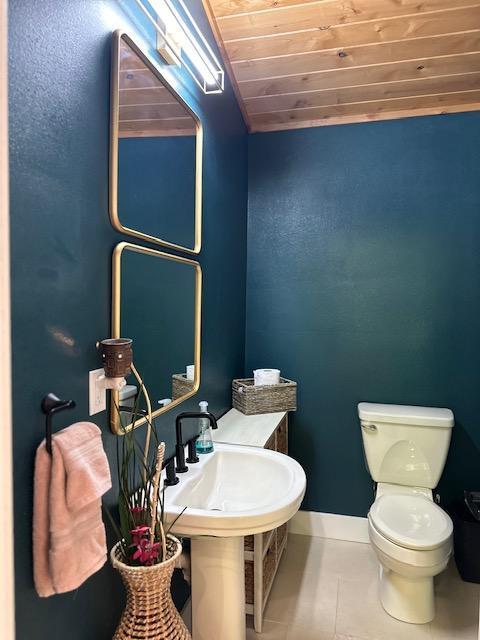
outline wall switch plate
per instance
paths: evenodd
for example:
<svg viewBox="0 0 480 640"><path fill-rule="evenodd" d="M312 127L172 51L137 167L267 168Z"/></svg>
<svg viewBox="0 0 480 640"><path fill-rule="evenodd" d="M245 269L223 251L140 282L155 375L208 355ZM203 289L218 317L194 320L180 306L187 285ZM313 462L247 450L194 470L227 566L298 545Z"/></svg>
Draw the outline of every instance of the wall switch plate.
<svg viewBox="0 0 480 640"><path fill-rule="evenodd" d="M90 416L106 410L106 390L104 385L98 383L100 379L104 378L104 369L100 368L89 372L89 414Z"/></svg>

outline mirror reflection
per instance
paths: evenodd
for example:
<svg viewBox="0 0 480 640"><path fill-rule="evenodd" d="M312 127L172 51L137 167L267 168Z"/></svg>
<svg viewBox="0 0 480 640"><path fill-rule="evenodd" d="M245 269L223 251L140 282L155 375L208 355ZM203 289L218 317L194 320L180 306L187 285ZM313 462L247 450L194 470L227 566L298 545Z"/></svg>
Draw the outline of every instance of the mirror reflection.
<svg viewBox="0 0 480 640"><path fill-rule="evenodd" d="M191 251L199 249L201 158L201 128L196 118L179 96L175 94L127 35L122 34L118 42L118 59L117 64L118 78L116 95L111 97L117 102L117 155L117 212L112 212L112 217L122 231L168 245L184 248Z"/></svg>
<svg viewBox="0 0 480 640"><path fill-rule="evenodd" d="M146 387L150 398L153 414L157 415L183 401L198 390L200 373L199 368L199 333L201 272L198 263L138 246L122 243L117 249L114 256L114 267L118 284L118 300L114 299L114 324L117 328L118 337L125 336L133 339L133 356L134 364ZM134 406L142 412L147 408L137 380L132 375L127 380L127 385L114 399L120 409L112 408L112 416L115 430L128 428Z"/></svg>

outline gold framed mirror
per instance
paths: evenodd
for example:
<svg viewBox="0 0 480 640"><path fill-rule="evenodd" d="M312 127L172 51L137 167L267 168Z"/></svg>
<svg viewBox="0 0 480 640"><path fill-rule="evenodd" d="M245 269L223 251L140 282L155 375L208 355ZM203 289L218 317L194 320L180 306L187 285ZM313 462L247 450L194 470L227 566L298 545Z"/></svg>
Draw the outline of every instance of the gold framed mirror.
<svg viewBox="0 0 480 640"><path fill-rule="evenodd" d="M199 118L165 79L156 65L147 56L131 37L121 30L113 32L111 72L111 108L109 202L110 217L113 227L121 232L168 248L198 254L201 246L203 129Z"/></svg>
<svg viewBox="0 0 480 640"><path fill-rule="evenodd" d="M202 271L199 262L126 242L122 242L115 247L112 258L112 338L127 337L133 339L133 364L148 392L153 418L177 406L198 391L200 384L201 316ZM132 416L134 412L147 409L140 382L134 376L127 378L127 386L120 391L111 391L110 423L113 434L122 435L133 427ZM138 416L134 425L135 429L145 423L147 418Z"/></svg>

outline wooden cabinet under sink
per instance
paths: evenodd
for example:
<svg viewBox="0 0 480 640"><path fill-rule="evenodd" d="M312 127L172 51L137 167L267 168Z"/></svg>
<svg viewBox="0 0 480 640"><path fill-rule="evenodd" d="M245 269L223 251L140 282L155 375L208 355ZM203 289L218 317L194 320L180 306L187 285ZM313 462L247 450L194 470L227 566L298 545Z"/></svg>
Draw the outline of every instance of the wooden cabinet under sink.
<svg viewBox="0 0 480 640"><path fill-rule="evenodd" d="M254 615L254 627L257 632L261 632L263 623L263 613L273 584L280 560L287 543L288 525L284 524L278 528L264 533L245 537L245 578L246 612ZM218 430L212 432L214 441L231 444L260 447L288 454L288 416L287 412L253 415L247 416L233 408L218 421Z"/></svg>

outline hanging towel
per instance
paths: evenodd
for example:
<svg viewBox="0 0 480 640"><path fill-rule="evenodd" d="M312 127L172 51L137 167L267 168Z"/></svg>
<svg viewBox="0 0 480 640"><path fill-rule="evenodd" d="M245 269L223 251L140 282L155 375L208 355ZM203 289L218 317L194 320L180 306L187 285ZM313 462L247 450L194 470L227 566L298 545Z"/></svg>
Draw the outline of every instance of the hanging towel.
<svg viewBox="0 0 480 640"><path fill-rule="evenodd" d="M102 444L100 429L93 423L79 422L55 434L52 439L52 456L46 451L45 440L38 447L35 461L33 529L34 582L38 595L44 597L76 589L89 577L103 566L107 558L106 538L101 509L101 496L111 488L110 470Z"/></svg>

